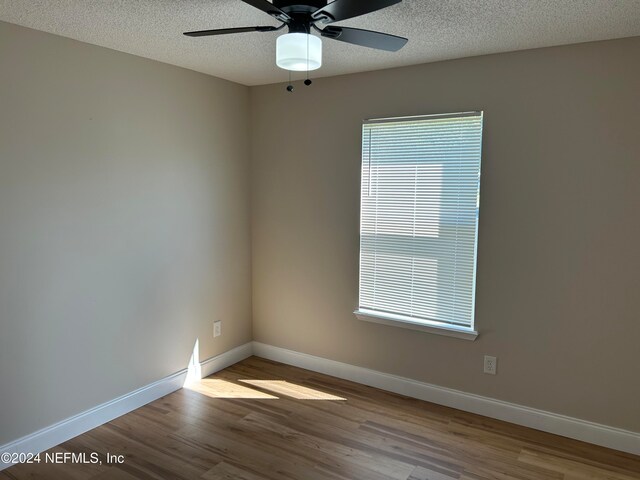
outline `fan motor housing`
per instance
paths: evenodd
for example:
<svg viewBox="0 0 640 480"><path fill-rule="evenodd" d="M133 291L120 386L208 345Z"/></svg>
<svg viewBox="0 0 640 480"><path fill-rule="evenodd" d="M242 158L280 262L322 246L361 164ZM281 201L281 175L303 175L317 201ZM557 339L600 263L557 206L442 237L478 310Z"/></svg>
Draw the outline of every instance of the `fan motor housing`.
<svg viewBox="0 0 640 480"><path fill-rule="evenodd" d="M273 0L273 5L288 14L293 13L312 13L319 9L324 7L328 4L328 0L305 0L303 4L300 0Z"/></svg>

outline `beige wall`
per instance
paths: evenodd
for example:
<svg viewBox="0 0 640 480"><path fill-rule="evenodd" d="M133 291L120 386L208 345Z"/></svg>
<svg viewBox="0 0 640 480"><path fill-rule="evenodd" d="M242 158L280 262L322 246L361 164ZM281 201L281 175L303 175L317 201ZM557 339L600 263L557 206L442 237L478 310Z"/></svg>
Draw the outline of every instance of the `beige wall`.
<svg viewBox="0 0 640 480"><path fill-rule="evenodd" d="M0 445L186 368L194 343L199 337L201 360L251 340L249 201L248 88L167 65L0 22ZM223 336L212 339L212 320L223 319Z"/></svg>
<svg viewBox="0 0 640 480"><path fill-rule="evenodd" d="M310 89L298 84L294 94L286 94L283 84L252 88L252 203L254 340L440 385L640 432L640 218L640 61L640 38L628 39L496 55L319 80ZM477 326L481 337L471 342L358 321L351 312L357 307L360 146L361 123L363 118L462 111L485 110L485 120L477 288ZM499 356L497 377L482 374L483 354Z"/></svg>

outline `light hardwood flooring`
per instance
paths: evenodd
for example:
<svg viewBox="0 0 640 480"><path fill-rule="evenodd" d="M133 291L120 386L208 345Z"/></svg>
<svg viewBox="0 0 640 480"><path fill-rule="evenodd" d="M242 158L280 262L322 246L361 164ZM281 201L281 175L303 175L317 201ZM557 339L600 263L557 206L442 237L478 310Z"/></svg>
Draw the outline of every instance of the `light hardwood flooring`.
<svg viewBox="0 0 640 480"><path fill-rule="evenodd" d="M106 453L125 455L122 465L17 465L0 473L0 479L130 479L279 480L452 480L520 479L525 480L640 479L640 457L626 454L476 415L389 393L350 382L253 357L203 380L200 384L180 390L54 448L52 452L99 453L102 459Z"/></svg>

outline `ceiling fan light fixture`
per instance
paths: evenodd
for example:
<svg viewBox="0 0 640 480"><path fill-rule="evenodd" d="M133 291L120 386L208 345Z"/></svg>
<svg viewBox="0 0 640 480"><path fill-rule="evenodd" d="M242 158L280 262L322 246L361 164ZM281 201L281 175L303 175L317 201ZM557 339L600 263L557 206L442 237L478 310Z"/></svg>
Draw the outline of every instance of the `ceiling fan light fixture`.
<svg viewBox="0 0 640 480"><path fill-rule="evenodd" d="M310 71L318 69L322 66L322 42L320 38L306 33L289 33L278 37L276 48L276 62L277 66L283 69L291 71Z"/></svg>

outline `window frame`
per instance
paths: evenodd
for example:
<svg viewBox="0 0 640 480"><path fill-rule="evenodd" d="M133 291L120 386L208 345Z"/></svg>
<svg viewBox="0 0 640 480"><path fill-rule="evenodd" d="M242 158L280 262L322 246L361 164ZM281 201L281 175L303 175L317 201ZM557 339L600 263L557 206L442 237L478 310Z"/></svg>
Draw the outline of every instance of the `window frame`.
<svg viewBox="0 0 640 480"><path fill-rule="evenodd" d="M353 313L360 320L385 325L398 327L473 341L479 336L478 332L475 328L475 306L477 271L477 251L479 232L479 203L481 186L479 177L478 184L478 198L477 215L475 229L475 240L473 256L474 261L473 272L471 319L470 325L461 325L422 318L418 318L364 308L360 306L362 265L362 221L364 197L360 190L360 210L359 233L360 247L359 256L358 307ZM363 128L367 125L372 124L398 122L417 121L424 119L433 119L456 118L475 116L480 117L481 121L480 128L480 143L479 175L481 174L484 119L484 111L470 111L466 112L412 116L365 119L362 124ZM364 134L361 138L361 168L364 164ZM360 183L362 189L364 169L361 169Z"/></svg>

